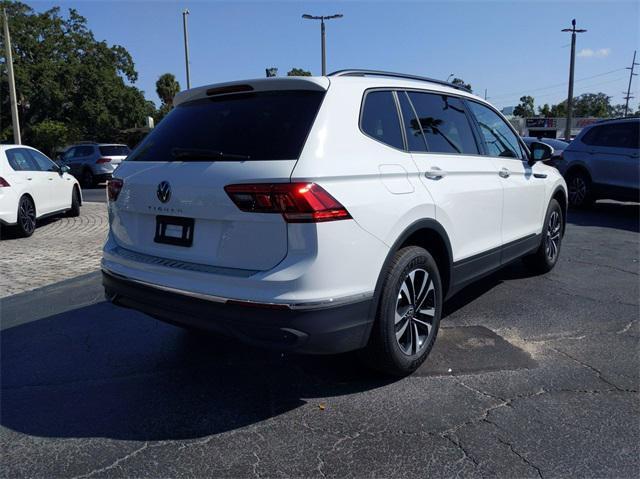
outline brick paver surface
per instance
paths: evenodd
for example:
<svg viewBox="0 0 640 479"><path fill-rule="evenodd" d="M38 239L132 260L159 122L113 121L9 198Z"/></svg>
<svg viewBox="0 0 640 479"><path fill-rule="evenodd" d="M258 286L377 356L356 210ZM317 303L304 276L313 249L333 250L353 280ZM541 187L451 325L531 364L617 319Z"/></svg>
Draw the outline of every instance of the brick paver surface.
<svg viewBox="0 0 640 479"><path fill-rule="evenodd" d="M81 215L76 218L59 217L43 220L31 238L17 238L4 236L0 241L0 298L37 288L96 270L99 266L102 246L106 237L108 226L106 205L102 203L84 203L81 209Z"/></svg>

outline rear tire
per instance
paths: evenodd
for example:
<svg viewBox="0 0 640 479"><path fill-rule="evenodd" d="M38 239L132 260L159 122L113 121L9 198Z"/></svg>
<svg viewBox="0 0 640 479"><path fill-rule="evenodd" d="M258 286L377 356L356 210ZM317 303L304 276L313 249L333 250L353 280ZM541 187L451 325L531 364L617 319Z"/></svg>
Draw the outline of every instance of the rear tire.
<svg viewBox="0 0 640 479"><path fill-rule="evenodd" d="M72 192L72 196L71 209L68 211L67 216L70 217L76 217L80 216L80 200L79 193L76 187L74 187Z"/></svg>
<svg viewBox="0 0 640 479"><path fill-rule="evenodd" d="M545 273L553 269L557 262L559 257L564 231L563 211L557 200L552 199L549 204L542 232L542 240L540 246L536 252L523 258L525 265L531 270L537 273Z"/></svg>
<svg viewBox="0 0 640 479"><path fill-rule="evenodd" d="M369 342L362 355L368 366L389 375L404 376L413 372L426 360L436 339L442 311L442 288L440 276L436 262L427 250L416 246L408 246L396 252L388 268L383 272L384 278L376 315Z"/></svg>
<svg viewBox="0 0 640 479"><path fill-rule="evenodd" d="M591 206L594 202L592 182L588 174L585 172L578 170L569 173L566 180L568 188L568 197L570 206L578 208L585 208Z"/></svg>
<svg viewBox="0 0 640 479"><path fill-rule="evenodd" d="M21 196L18 206L17 223L15 227L16 234L21 237L29 237L34 233L36 225L36 213L35 206L31 198L27 196Z"/></svg>
<svg viewBox="0 0 640 479"><path fill-rule="evenodd" d="M94 176L91 170L87 168L85 168L82 173L81 178L81 182L84 187L88 188L92 188L97 185L96 184Z"/></svg>

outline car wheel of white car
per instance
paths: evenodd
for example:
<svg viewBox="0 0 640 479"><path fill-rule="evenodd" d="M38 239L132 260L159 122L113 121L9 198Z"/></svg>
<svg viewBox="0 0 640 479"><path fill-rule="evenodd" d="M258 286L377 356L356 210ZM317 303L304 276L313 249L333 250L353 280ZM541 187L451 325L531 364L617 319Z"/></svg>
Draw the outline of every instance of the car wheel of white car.
<svg viewBox="0 0 640 479"><path fill-rule="evenodd" d="M68 212L67 216L72 217L76 217L80 216L80 200L79 193L76 187L74 187L72 193L72 197L71 208Z"/></svg>
<svg viewBox="0 0 640 479"><path fill-rule="evenodd" d="M402 376L415 371L426 359L436 339L442 311L442 288L439 272L435 261L426 249L415 246L410 246L397 251L386 272L386 276L379 303L377 315L365 356L371 366L388 374Z"/></svg>
<svg viewBox="0 0 640 479"><path fill-rule="evenodd" d="M564 224L562 208L556 200L552 198L548 208L542 233L542 240L539 248L534 254L524 257L523 260L528 267L534 271L540 273L545 273L553 269L558 260L564 231L563 230Z"/></svg>
<svg viewBox="0 0 640 479"><path fill-rule="evenodd" d="M23 237L28 237L32 235L36 226L36 210L32 200L27 196L23 196L20 200L18 207L17 223L16 228L19 235Z"/></svg>

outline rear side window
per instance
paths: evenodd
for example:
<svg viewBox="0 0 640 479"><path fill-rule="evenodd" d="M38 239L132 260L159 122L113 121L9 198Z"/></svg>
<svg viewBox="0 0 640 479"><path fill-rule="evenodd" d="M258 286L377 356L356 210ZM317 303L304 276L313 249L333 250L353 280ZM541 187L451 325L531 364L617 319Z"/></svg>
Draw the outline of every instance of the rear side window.
<svg viewBox="0 0 640 479"><path fill-rule="evenodd" d="M640 148L639 141L639 124L636 122L621 122L593 127L584 135L582 142L588 145L607 147L630 148Z"/></svg>
<svg viewBox="0 0 640 479"><path fill-rule="evenodd" d="M5 151L9 164L14 171L39 171L39 168L37 164L30 154L29 150L22 148L14 148Z"/></svg>
<svg viewBox="0 0 640 479"><path fill-rule="evenodd" d="M180 105L173 109L128 157L126 161L246 161L298 159L324 96L324 92L299 90L224 95L202 99Z"/></svg>
<svg viewBox="0 0 640 479"><path fill-rule="evenodd" d="M426 140L428 151L433 152L464 154L479 154L478 149L470 123L461 100L444 95L416 92L408 92L409 96L418 116L420 125Z"/></svg>
<svg viewBox="0 0 640 479"><path fill-rule="evenodd" d="M80 146L75 148L74 154L74 158L89 156L93 154L93 147L91 146Z"/></svg>
<svg viewBox="0 0 640 479"><path fill-rule="evenodd" d="M124 145L107 145L105 146L100 146L99 149L101 155L106 156L127 156L130 152L129 147Z"/></svg>
<svg viewBox="0 0 640 479"><path fill-rule="evenodd" d="M476 119L489 156L512 158L523 159L524 156L517 136L502 118L496 113L489 108L478 103L470 101L468 103Z"/></svg>
<svg viewBox="0 0 640 479"><path fill-rule="evenodd" d="M404 144L396 104L393 95L391 91L371 91L366 94L361 117L361 128L364 133L376 140L395 148L404 149Z"/></svg>

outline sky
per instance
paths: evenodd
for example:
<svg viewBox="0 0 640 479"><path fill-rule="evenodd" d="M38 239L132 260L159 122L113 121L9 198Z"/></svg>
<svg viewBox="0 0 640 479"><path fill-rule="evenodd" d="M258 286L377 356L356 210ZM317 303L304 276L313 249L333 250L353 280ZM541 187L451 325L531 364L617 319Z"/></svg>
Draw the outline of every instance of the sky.
<svg viewBox="0 0 640 479"><path fill-rule="evenodd" d="M613 97L613 103L623 103L634 49L639 49L640 2L606 1L432 1L253 2L193 1L26 1L38 12L59 5L66 16L68 8L75 8L84 16L97 39L124 46L132 54L139 77L135 85L145 92L145 96L158 104L154 81L166 71L175 74L182 88L186 88L182 18L183 9L188 8L192 87L225 81L263 77L267 67L277 67L281 76L295 66L320 75L320 22L301 19L303 13L318 15L344 14L344 18L327 22L327 70L361 68L394 71L445 79L452 73L471 84L475 93L483 97L486 88L489 101L500 108L517 104L521 95L534 96L536 107L546 103L553 104L566 99L570 50L570 35L559 30L569 27L572 18L576 18L578 27L589 30L577 37L574 93L603 92ZM634 78L632 89L634 109L640 100L640 79Z"/></svg>

